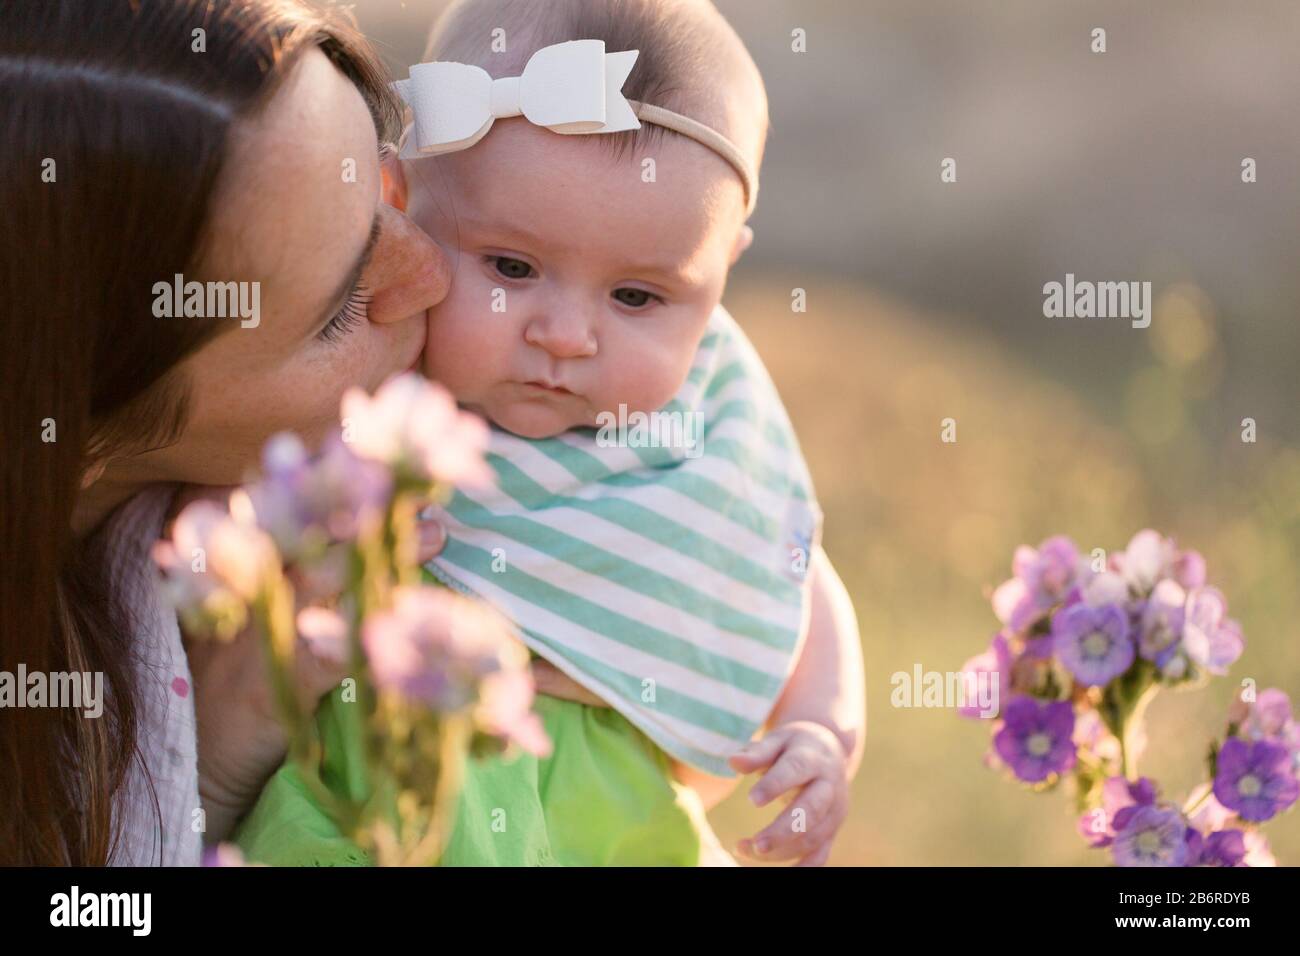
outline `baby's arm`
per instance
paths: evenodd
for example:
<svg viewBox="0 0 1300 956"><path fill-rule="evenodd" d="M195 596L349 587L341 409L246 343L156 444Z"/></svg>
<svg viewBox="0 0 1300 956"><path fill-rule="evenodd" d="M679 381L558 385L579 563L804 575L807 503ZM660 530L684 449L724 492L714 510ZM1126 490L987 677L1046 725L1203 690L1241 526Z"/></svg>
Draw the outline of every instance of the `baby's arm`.
<svg viewBox="0 0 1300 956"><path fill-rule="evenodd" d="M744 750L735 769L748 773L770 765L783 750L777 744L795 735L823 734L838 741L845 784L856 773L861 757L865 733L864 677L858 630L852 604L843 585L823 550L814 551L810 565L810 608L807 635L793 674L767 722L772 733ZM675 778L697 790L706 808L713 807L731 793L739 783L738 778L719 778L679 763L675 767ZM769 794L765 791L781 782L768 774L756 785L750 797L761 805L791 787L781 787Z"/></svg>
<svg viewBox="0 0 1300 956"><path fill-rule="evenodd" d="M767 722L772 729L798 721L810 721L827 727L835 734L849 759L848 776L856 775L864 747L866 717L864 671L859 632L851 599L823 549L819 548L813 553L810 565L811 586L809 632L794 671Z"/></svg>

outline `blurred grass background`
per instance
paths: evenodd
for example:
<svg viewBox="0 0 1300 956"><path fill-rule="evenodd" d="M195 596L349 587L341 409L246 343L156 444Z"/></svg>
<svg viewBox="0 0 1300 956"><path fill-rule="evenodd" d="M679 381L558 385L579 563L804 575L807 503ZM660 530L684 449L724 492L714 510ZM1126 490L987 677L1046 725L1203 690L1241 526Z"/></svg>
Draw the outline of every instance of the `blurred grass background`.
<svg viewBox="0 0 1300 956"><path fill-rule="evenodd" d="M1201 778L1204 752L1241 678L1286 689L1300 704L1300 434L1296 376L1300 361L1300 135L1293 103L1300 81L1300 8L1292 0L1157 3L1009 0L717 0L764 71L773 120L752 249L734 273L725 302L752 336L783 393L812 468L827 519L825 544L857 604L866 661L869 727L866 757L831 863L919 865L1097 865L1108 857L1082 848L1066 794L1033 795L981 765L989 728L945 710L895 709L888 703L893 672L954 669L985 647L996 627L986 594L1008 575L1014 546L1067 532L1083 550L1123 548L1134 531L1150 525L1201 551L1247 635L1247 650L1228 677L1193 691L1162 694L1151 707L1145 772L1179 799ZM1150 329L1120 321L1044 319L1041 287L1070 273L1092 281L1151 280L1156 301ZM353 12L399 76L418 58L441 0L359 0ZM774 811L755 811L740 792L711 815L727 844L767 823ZM1280 862L1300 863L1300 812L1265 828ZM1090 30L1107 29L1107 53L1090 53ZM1241 158L1257 160L1259 182L1241 183ZM791 289L807 289L807 313L791 313ZM957 159L957 183L939 182L944 157ZM957 443L940 442L941 420L957 420ZM1258 442L1241 442L1241 420L1256 419ZM791 52L792 29L807 30L807 53Z"/></svg>

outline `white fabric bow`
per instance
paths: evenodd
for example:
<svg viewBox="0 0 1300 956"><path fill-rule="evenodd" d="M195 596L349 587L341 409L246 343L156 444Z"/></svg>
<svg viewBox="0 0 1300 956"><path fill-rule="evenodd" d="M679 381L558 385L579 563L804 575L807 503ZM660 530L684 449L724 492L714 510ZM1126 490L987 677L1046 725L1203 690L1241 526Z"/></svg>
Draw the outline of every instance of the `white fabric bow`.
<svg viewBox="0 0 1300 956"><path fill-rule="evenodd" d="M462 150L474 145L487 134L496 119L522 115L534 124L562 134L610 133L640 128L640 122L621 90L640 53L635 50L607 54L602 40L576 40L544 47L532 55L520 76L494 79L480 67L456 62L430 62L411 67L409 79L393 84L401 97L413 110L414 122L401 151L401 158L410 159Z"/></svg>

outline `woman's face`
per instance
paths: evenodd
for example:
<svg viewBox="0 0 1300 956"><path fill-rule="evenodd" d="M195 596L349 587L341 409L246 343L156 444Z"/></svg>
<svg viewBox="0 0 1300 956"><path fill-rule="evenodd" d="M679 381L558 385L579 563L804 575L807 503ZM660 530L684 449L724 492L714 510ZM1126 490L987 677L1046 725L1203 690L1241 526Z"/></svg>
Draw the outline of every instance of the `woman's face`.
<svg viewBox="0 0 1300 956"><path fill-rule="evenodd" d="M230 326L181 365L189 393L189 414L180 440L168 447L110 464L108 475L123 482L175 481L225 485L243 480L269 435L291 429L313 445L338 423L339 399L353 384L371 391L391 376L419 366L426 335L426 311L445 297L450 275L438 247L393 205L405 205L396 162L381 168L376 130L361 93L316 49L301 57L263 112L237 127L210 213L211 235L199 274L185 280L260 282L260 316L256 326L229 318Z"/></svg>

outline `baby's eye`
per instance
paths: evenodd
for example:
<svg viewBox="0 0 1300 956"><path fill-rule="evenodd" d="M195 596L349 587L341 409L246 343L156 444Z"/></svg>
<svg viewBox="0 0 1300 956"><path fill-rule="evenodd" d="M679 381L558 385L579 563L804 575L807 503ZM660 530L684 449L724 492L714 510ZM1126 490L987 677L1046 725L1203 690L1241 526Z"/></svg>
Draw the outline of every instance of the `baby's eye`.
<svg viewBox="0 0 1300 956"><path fill-rule="evenodd" d="M523 261L504 256L493 256L491 258L498 273L504 277L512 279L523 279L530 278L533 273L532 266Z"/></svg>
<svg viewBox="0 0 1300 956"><path fill-rule="evenodd" d="M640 309L654 301L662 301L659 296L641 289L625 287L614 290L613 297L624 306L634 309Z"/></svg>

